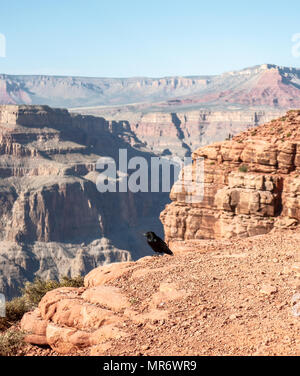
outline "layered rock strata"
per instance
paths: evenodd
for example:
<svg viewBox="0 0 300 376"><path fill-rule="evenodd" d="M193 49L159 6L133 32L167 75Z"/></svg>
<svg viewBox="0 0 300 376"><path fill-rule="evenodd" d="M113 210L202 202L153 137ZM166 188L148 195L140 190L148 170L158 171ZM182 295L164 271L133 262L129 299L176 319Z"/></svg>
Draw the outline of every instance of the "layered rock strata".
<svg viewBox="0 0 300 376"><path fill-rule="evenodd" d="M193 183L201 184L204 189L204 195L201 202L188 203L194 193L189 193L184 190L178 193L175 185L171 193L172 202L161 214L167 240L181 239L220 238L245 237L267 233L276 226L292 226L300 221L299 201L300 193L300 111L290 111L286 116L239 135L232 140L213 144L199 149L193 153L194 169ZM204 174L200 181L196 181L196 162L199 158L204 160Z"/></svg>
<svg viewBox="0 0 300 376"><path fill-rule="evenodd" d="M255 110L246 109L240 110L194 110L175 112L161 112L159 111L147 113L130 111L130 110L112 108L111 110L107 109L96 108L94 109L77 109L78 112L97 116L102 116L111 121L112 127L117 128L130 130L140 142L139 147L147 151L153 152L159 155L172 155L182 157L191 155L193 151L200 147L216 142L222 141L247 129L252 128L265 123L284 114L285 111L279 109ZM134 146L136 141L132 140Z"/></svg>
<svg viewBox="0 0 300 376"><path fill-rule="evenodd" d="M99 264L136 259L147 254L148 250L141 234L149 229L150 224L160 233L161 227L158 217L168 199L167 194L134 193L99 193L96 186L97 177L96 164L100 157L113 157L118 168L119 149L127 149L128 158L138 156L149 159L152 154L141 152L130 145L139 143L132 131L114 127L105 119L88 116L70 115L67 110L55 109L45 106L0 106L0 272L0 290L8 298L19 293L19 289L27 280L31 280L37 275L43 278L57 278L63 275L73 275L84 274Z"/></svg>

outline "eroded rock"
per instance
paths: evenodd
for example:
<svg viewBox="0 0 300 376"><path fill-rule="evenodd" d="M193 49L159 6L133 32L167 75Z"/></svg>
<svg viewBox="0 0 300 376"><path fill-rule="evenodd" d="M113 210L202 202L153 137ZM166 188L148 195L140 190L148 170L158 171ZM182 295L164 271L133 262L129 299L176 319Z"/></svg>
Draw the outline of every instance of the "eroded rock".
<svg viewBox="0 0 300 376"><path fill-rule="evenodd" d="M170 195L173 202L165 208L160 217L163 222L167 241L222 238L243 237L264 234L272 230L274 226L284 228L292 226L300 222L300 191L299 168L300 139L298 114L297 111L288 113L284 121L284 132L291 140L275 139L269 136L278 129L278 133L282 132L283 120L279 119L255 129L247 131L237 136L233 140L213 144L196 150L193 154L194 162L192 176L186 187L179 192L180 180L173 188ZM204 159L204 173L198 177L200 168L196 161L199 157ZM201 182L204 193L202 199L194 188Z"/></svg>

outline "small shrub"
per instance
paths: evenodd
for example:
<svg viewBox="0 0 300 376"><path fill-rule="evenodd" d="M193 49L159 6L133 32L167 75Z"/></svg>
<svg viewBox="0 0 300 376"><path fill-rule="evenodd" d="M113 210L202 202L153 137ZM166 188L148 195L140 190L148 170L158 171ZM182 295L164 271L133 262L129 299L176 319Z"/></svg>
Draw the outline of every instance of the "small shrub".
<svg viewBox="0 0 300 376"><path fill-rule="evenodd" d="M68 277L64 276L60 282L52 280L45 281L37 277L33 282L27 282L23 290L23 295L28 303L34 306L37 306L43 297L46 293L57 288L64 287L82 287L84 284L84 278L80 276L73 278Z"/></svg>
<svg viewBox="0 0 300 376"><path fill-rule="evenodd" d="M16 356L22 348L24 345L24 333L11 329L4 332L6 333L0 334L0 356Z"/></svg>
<svg viewBox="0 0 300 376"><path fill-rule="evenodd" d="M21 319L25 313L31 309L31 307L23 296L21 297L15 298L12 300L6 303L6 317L9 321L14 322L15 322Z"/></svg>
<svg viewBox="0 0 300 376"><path fill-rule="evenodd" d="M22 290L22 296L15 298L10 301L6 302L6 317L0 318L0 330L5 330L12 326L15 323L22 319L23 315L27 312L35 308L39 303L45 294L50 291L57 288L62 287L82 287L84 284L84 278L80 276L73 278L63 277L60 282L52 280L45 281L37 277L33 282L26 282L25 286Z"/></svg>
<svg viewBox="0 0 300 376"><path fill-rule="evenodd" d="M9 328L12 325L21 319L25 313L29 311L32 307L26 300L24 296L16 298L6 303L6 316L0 318L0 330L4 330Z"/></svg>
<svg viewBox="0 0 300 376"><path fill-rule="evenodd" d="M34 306L37 306L45 294L50 291L59 287L59 282L51 280L45 281L39 278L37 278L32 282L26 282L23 291L23 295L28 302Z"/></svg>
<svg viewBox="0 0 300 376"><path fill-rule="evenodd" d="M61 278L60 285L62 287L78 287L76 288L83 287L84 285L84 278L83 276L79 276L72 278L65 276Z"/></svg>
<svg viewBox="0 0 300 376"><path fill-rule="evenodd" d="M292 134L290 132L285 136L287 137L291 137Z"/></svg>
<svg viewBox="0 0 300 376"><path fill-rule="evenodd" d="M244 173L248 172L248 167L245 165L243 165L239 167L239 171Z"/></svg>

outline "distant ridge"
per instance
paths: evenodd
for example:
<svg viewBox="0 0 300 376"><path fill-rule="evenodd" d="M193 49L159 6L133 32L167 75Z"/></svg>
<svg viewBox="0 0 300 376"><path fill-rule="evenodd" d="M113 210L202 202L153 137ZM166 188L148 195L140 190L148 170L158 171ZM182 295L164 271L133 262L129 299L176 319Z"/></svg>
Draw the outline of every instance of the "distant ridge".
<svg viewBox="0 0 300 376"><path fill-rule="evenodd" d="M263 64L237 71L227 72L221 75L209 76L198 76L151 78L144 77L128 78L103 78L41 75L14 75L0 74L0 104L46 104L57 107L111 106L141 103L154 103L167 109L180 106L198 108L238 105L245 106L270 107L287 109L300 107L300 68L284 67L271 64Z"/></svg>

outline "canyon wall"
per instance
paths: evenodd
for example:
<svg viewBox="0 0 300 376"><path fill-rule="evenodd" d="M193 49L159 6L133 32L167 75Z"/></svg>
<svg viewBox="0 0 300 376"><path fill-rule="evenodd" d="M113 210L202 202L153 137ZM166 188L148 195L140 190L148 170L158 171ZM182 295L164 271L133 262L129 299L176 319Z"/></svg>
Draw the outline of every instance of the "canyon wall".
<svg viewBox="0 0 300 376"><path fill-rule="evenodd" d="M248 128L264 123L277 117L280 113L274 110L269 112L243 111L208 111L202 110L180 113L151 113L142 115L139 121L135 124L131 123L131 129L141 141L146 143L147 147L157 153L164 153L169 152L175 155L182 157L186 155L190 156L192 152L198 148L218 141L222 141L230 135L235 135Z"/></svg>
<svg viewBox="0 0 300 376"><path fill-rule="evenodd" d="M53 109L46 106L0 106L0 290L8 297L19 293L19 288L26 281L38 276L45 278L56 278L60 276L84 274L98 265L106 263L136 259L151 253L141 234L151 228L162 234L162 227L159 221L159 213L169 200L167 193L99 193L96 186L97 177L96 162L101 157L112 157L118 163L119 149L126 149L129 157L140 156L148 159L153 155L132 148L130 144L140 144L130 130L112 128L110 123L104 119L77 115L70 115L67 110Z"/></svg>
<svg viewBox="0 0 300 376"><path fill-rule="evenodd" d="M196 150L193 154L193 171L192 176L183 190L178 193L177 184L174 185L170 196L173 202L161 213L161 218L164 228L167 241L189 239L206 239L244 237L269 233L275 226L282 227L296 225L300 220L300 111L290 111L286 116L274 121L243 133L230 140L213 144ZM192 184L204 186L204 196L202 202L190 203L193 193L188 186ZM204 175L197 174L197 166L196 161L200 159L204 160Z"/></svg>
<svg viewBox="0 0 300 376"><path fill-rule="evenodd" d="M139 147L143 150L153 152L159 155L172 155L182 157L187 156L191 156L192 152L198 148L218 141L222 141L230 136L237 134L245 130L265 123L284 114L285 111L270 108L265 110L198 110L183 112L151 112L147 113L139 112L135 112L131 109L125 111L124 108L104 109L95 108L76 110L83 114L103 117L111 122L113 128L130 130L136 137L140 143ZM136 145L136 140L132 139L132 145Z"/></svg>
<svg viewBox="0 0 300 376"><path fill-rule="evenodd" d="M202 112L143 115L140 122L119 121L84 115L70 114L67 110L53 109L47 106L0 106L0 289L9 297L17 294L24 282L38 276L45 278L56 278L63 275L85 274L100 264L137 259L152 252L145 242L142 233L151 230L163 236L163 228L158 216L170 201L168 193L118 193L99 193L96 187L97 176L96 163L100 157L111 157L118 163L120 149L127 149L128 158L139 156L145 158L149 166L151 157L159 155L187 156L199 140L205 143L238 129L238 123L244 130L246 120L254 126L270 115L254 112L244 113ZM286 118L270 123L267 134L261 134L266 127L252 128L232 141L219 142L197 150L193 155L194 159L205 158L205 199L197 204L186 204L186 194L171 192L172 204L168 205L161 216L167 240L177 239L210 238L253 235L268 232L276 225L280 225L278 218L284 218L283 222L292 224L299 219L299 193L297 172L299 165L299 149L296 132L299 121L297 112L291 112ZM219 124L216 129L211 124ZM268 138L273 131L273 139Z"/></svg>

